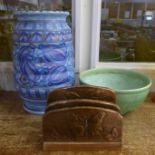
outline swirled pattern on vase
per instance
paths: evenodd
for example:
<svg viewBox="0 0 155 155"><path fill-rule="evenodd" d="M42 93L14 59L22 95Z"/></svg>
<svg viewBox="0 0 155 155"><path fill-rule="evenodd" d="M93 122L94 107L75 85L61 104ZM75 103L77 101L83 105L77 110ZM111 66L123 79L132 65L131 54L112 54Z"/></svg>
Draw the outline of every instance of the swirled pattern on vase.
<svg viewBox="0 0 155 155"><path fill-rule="evenodd" d="M48 92L56 88L73 85L75 80L74 69L74 52L72 42L71 28L67 24L65 19L68 14L65 12L19 12L16 14L17 20L14 30L13 39L14 41L13 48L14 76L16 84L17 90L19 91L20 95L24 102L24 109L28 111L33 113L40 114L44 113ZM40 14L45 17L39 21L37 18ZM24 16L26 18L21 18ZM56 14L56 16L53 15Z"/></svg>

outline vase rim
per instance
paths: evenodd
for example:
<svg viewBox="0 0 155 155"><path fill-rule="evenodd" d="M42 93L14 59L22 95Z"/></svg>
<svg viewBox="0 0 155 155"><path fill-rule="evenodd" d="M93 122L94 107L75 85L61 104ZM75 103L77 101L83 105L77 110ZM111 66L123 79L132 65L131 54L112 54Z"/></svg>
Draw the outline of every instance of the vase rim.
<svg viewBox="0 0 155 155"><path fill-rule="evenodd" d="M68 11L16 11L14 15L16 16L21 15L41 15L39 14L44 15L66 15L66 16L70 14Z"/></svg>

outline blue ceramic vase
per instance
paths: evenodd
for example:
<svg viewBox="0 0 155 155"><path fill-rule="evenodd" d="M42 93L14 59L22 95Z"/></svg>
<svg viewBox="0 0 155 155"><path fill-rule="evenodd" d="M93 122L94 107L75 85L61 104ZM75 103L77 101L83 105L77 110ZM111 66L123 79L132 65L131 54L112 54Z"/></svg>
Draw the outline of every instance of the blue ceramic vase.
<svg viewBox="0 0 155 155"><path fill-rule="evenodd" d="M36 114L43 114L45 110L46 106L46 101L48 93L53 90L60 87L69 86L73 85L75 80L74 67L74 53L72 41L72 35L71 30L66 21L66 17L70 14L68 12L52 11L34 11L22 12L24 11L15 13L16 21L13 33L13 54L14 76L15 80L17 89L23 101L23 106L26 111Z"/></svg>

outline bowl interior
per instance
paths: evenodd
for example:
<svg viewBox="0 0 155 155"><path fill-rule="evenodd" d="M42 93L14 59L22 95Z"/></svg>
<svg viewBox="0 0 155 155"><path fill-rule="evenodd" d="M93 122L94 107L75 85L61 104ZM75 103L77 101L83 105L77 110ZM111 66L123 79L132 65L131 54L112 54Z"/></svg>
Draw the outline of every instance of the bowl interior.
<svg viewBox="0 0 155 155"><path fill-rule="evenodd" d="M80 81L83 83L93 85L99 86L108 87L115 90L116 91L125 91L138 90L144 88L149 86L147 85L151 85L151 83L150 79L146 76L138 72L133 71L129 70L121 69L95 69L91 70L81 73L80 77Z"/></svg>

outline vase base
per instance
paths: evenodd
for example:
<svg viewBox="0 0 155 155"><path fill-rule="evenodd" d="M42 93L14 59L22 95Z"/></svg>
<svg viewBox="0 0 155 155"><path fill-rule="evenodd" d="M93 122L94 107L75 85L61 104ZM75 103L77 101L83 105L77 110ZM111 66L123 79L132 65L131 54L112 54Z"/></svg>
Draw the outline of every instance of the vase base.
<svg viewBox="0 0 155 155"><path fill-rule="evenodd" d="M30 102L24 101L23 108L26 112L33 114L39 115L43 115L45 112L45 110L46 106L36 106L38 104L37 102L35 106L34 103L33 101L32 103ZM45 105L45 103L41 103L44 104Z"/></svg>

